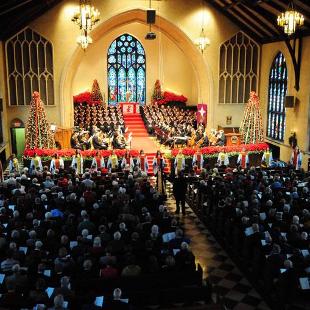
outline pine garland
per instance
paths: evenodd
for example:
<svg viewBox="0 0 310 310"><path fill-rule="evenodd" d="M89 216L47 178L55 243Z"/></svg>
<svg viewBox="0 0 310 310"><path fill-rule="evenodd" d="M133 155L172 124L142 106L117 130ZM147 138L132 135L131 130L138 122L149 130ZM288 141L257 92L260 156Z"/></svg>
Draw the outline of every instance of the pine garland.
<svg viewBox="0 0 310 310"><path fill-rule="evenodd" d="M26 127L26 140L25 144L27 149L42 148L55 148L55 143L54 136L50 129L50 125L47 120L46 113L44 109L43 103L38 92L34 92L32 98L29 115Z"/></svg>
<svg viewBox="0 0 310 310"><path fill-rule="evenodd" d="M240 133L242 134L243 138L245 144L254 144L259 143L264 141L264 132L262 122L262 118L260 110L260 104L258 95L254 92L250 92L250 97L247 104L245 108L244 116L240 128Z"/></svg>

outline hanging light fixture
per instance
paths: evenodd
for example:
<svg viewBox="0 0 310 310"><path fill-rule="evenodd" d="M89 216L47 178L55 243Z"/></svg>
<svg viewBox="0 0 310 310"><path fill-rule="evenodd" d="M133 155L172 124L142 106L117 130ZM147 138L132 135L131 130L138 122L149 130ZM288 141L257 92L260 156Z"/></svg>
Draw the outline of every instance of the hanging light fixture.
<svg viewBox="0 0 310 310"><path fill-rule="evenodd" d="M206 47L210 45L210 41L208 37L206 37L204 30L204 28L202 27L200 35L195 41L195 44L201 52L203 55L205 48L206 50Z"/></svg>
<svg viewBox="0 0 310 310"><path fill-rule="evenodd" d="M77 39L77 43L80 44L81 48L84 50L86 50L89 44L91 44L93 42L91 37L84 32L82 32L82 33Z"/></svg>
<svg viewBox="0 0 310 310"><path fill-rule="evenodd" d="M77 38L77 43L81 45L81 47L85 50L88 46L88 45L92 43L92 39L88 34L93 28L96 23L100 20L100 12L91 5L91 1L89 0L80 0L79 8L76 11L73 16L71 20L77 25L78 25L81 31L81 35Z"/></svg>
<svg viewBox="0 0 310 310"><path fill-rule="evenodd" d="M194 41L195 44L198 48L202 54L203 54L206 48L206 47L210 45L210 41L208 37L206 35L204 30L205 22L205 11L204 0L202 0L202 9L201 18L201 29L200 36L196 39Z"/></svg>
<svg viewBox="0 0 310 310"><path fill-rule="evenodd" d="M284 32L288 35L295 33L297 27L303 26L304 22L304 17L302 14L295 10L294 5L292 0L289 4L288 9L284 12L279 15L277 19L277 24L282 27L284 28Z"/></svg>

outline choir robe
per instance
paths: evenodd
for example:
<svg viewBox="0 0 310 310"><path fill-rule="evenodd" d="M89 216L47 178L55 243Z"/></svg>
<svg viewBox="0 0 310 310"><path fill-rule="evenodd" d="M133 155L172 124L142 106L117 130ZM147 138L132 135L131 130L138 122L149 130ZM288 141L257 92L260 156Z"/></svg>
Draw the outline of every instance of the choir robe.
<svg viewBox="0 0 310 310"><path fill-rule="evenodd" d="M43 167L41 159L39 156L35 156L37 157L32 158L30 165L30 172L33 173L39 168L40 171L44 170L43 169Z"/></svg>
<svg viewBox="0 0 310 310"><path fill-rule="evenodd" d="M50 171L53 175L54 174L56 169L64 169L64 162L62 158L57 158L59 159L54 158L51 160L50 167Z"/></svg>
<svg viewBox="0 0 310 310"><path fill-rule="evenodd" d="M294 166L295 170L299 170L301 168L302 162L302 153L298 150L299 151L293 150L292 155L291 153L290 164Z"/></svg>
<svg viewBox="0 0 310 310"><path fill-rule="evenodd" d="M108 160L107 167L110 173L112 170L113 169L114 170L119 168L119 163L117 155L113 154L115 155L110 155Z"/></svg>
<svg viewBox="0 0 310 310"><path fill-rule="evenodd" d="M180 171L184 170L185 168L185 156L182 154L177 154L177 156L176 156L174 161L175 175L178 175Z"/></svg>
<svg viewBox="0 0 310 310"><path fill-rule="evenodd" d="M19 167L19 163L17 158L12 158L14 159L10 159L9 164L9 172L11 173L15 172L19 172L20 168Z"/></svg>
<svg viewBox="0 0 310 310"><path fill-rule="evenodd" d="M104 159L103 157L99 157L97 156L93 158L92 163L91 165L95 167L96 171L98 169L105 168L105 164Z"/></svg>
<svg viewBox="0 0 310 310"><path fill-rule="evenodd" d="M263 164L267 167L270 167L272 163L273 159L272 152L268 151L267 151L265 152L264 152L261 160L262 164Z"/></svg>
<svg viewBox="0 0 310 310"><path fill-rule="evenodd" d="M71 167L76 170L76 173L79 174L83 174L83 157L80 155L74 155L72 159Z"/></svg>
<svg viewBox="0 0 310 310"><path fill-rule="evenodd" d="M202 154L198 153L199 154L194 154L192 161L192 165L194 168L195 164L197 166L198 170L200 170L204 168L204 159Z"/></svg>
<svg viewBox="0 0 310 310"><path fill-rule="evenodd" d="M143 171L147 173L148 173L149 167L148 163L148 159L147 156L143 155L144 156L141 156L137 158L138 160L138 165L141 171Z"/></svg>
<svg viewBox="0 0 310 310"><path fill-rule="evenodd" d="M218 156L217 163L220 166L224 165L227 166L229 165L229 161L228 156L226 153L220 152Z"/></svg>
<svg viewBox="0 0 310 310"><path fill-rule="evenodd" d="M154 157L153 162L153 170L154 174L157 178L157 190L160 194L165 195L165 183L164 176L165 160L164 158L160 156L161 157Z"/></svg>
<svg viewBox="0 0 310 310"><path fill-rule="evenodd" d="M241 166L243 169L247 168L247 166L249 163L249 157L247 153L245 152L241 152L241 154L240 152L237 160L237 164Z"/></svg>

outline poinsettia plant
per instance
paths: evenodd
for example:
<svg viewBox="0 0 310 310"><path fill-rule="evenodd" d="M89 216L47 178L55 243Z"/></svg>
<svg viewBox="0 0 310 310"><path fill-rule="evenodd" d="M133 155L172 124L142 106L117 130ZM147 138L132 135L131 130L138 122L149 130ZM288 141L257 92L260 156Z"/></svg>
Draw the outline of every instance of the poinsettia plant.
<svg viewBox="0 0 310 310"><path fill-rule="evenodd" d="M217 156L218 153L223 152L228 153L230 157L239 153L244 150L250 154L253 153L260 153L268 149L269 148L267 144L265 143L260 143L256 144L246 144L234 146L210 146L201 148L200 151L205 157ZM197 151L197 149L193 148L184 148L181 153L187 157L192 157ZM179 153L179 149L172 149L171 152L171 156L174 157Z"/></svg>
<svg viewBox="0 0 310 310"><path fill-rule="evenodd" d="M178 95L172 92L165 91L163 94L163 98L157 101L157 104L162 105L162 104L166 104L170 102L177 102L186 103L188 98L182 95Z"/></svg>
<svg viewBox="0 0 310 310"><path fill-rule="evenodd" d="M75 105L80 104L94 105L98 105L102 104L102 101L96 99L96 101L92 95L92 93L88 91L86 91L74 96L73 97L73 101Z"/></svg>

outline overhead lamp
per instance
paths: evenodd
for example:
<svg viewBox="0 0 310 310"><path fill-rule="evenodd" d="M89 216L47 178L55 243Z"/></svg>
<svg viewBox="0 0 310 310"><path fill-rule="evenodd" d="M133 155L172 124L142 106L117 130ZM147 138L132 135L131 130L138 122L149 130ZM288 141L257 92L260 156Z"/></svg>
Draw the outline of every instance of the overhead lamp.
<svg viewBox="0 0 310 310"><path fill-rule="evenodd" d="M72 21L77 25L78 25L82 33L77 39L77 41L81 46L84 51L88 46L88 45L92 43L92 39L91 38L88 34L93 28L96 23L99 22L100 18L100 12L91 5L91 1L89 0L80 0L79 8L76 11L72 17Z"/></svg>
<svg viewBox="0 0 310 310"><path fill-rule="evenodd" d="M288 9L284 12L279 15L277 19L277 24L282 27L284 28L284 32L288 35L292 35L296 30L296 28L302 26L304 23L304 17L302 14L295 10L294 5L292 0L289 4Z"/></svg>
<svg viewBox="0 0 310 310"><path fill-rule="evenodd" d="M79 36L78 35L77 42L81 47L84 51L86 50L89 45L89 44L93 43L93 42L92 38L88 35L86 34L88 33L84 32Z"/></svg>
<svg viewBox="0 0 310 310"><path fill-rule="evenodd" d="M200 35L194 42L195 44L198 48L202 54L203 54L206 48L206 47L210 45L210 39L205 35L204 28L202 28L201 31Z"/></svg>

